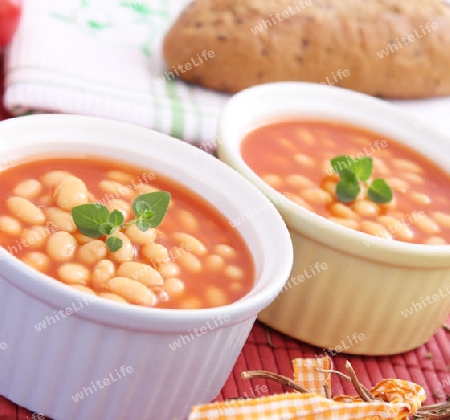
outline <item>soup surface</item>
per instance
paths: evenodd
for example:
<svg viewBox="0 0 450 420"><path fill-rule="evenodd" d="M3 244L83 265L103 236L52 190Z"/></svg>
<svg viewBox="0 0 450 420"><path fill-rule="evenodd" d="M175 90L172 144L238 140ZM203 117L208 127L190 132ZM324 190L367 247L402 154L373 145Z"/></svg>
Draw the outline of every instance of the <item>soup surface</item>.
<svg viewBox="0 0 450 420"><path fill-rule="evenodd" d="M303 207L349 228L384 238L414 243L429 244L450 244L450 177L433 163L416 152L393 140L362 129L337 123L322 121L282 121L257 128L245 137L241 146L242 157L253 171L272 187ZM355 160L370 156L373 160L373 173L371 179L384 178L393 190L394 198L389 204L375 204L367 198L367 185L361 185L361 192L354 202L344 204L338 201L335 192L339 177L329 161L339 155L348 155Z"/></svg>
<svg viewBox="0 0 450 420"><path fill-rule="evenodd" d="M157 174L118 162L86 156L78 158L43 159L26 162L0 173L0 244L13 255L42 272L76 289L119 302L164 308L198 309L226 305L243 297L253 287L254 267L250 252L240 235L220 213L206 201L189 190ZM171 201L165 219L157 228L142 232L134 225L125 229L119 234L123 242L122 248L115 252L110 252L105 243L106 237L96 239L81 235L72 219L71 210L74 206L88 203L101 203L111 211L117 209L123 213L126 221L135 219L130 206L136 196L162 189L171 193Z"/></svg>

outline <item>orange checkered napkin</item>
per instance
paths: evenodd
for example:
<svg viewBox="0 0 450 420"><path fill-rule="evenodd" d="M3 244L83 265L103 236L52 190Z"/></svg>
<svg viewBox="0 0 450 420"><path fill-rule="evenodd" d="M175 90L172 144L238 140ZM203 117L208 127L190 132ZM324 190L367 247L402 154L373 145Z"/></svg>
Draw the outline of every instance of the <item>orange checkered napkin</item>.
<svg viewBox="0 0 450 420"><path fill-rule="evenodd" d="M392 379L384 380L375 386L370 392L378 401L364 402L358 397L338 396L331 399L326 398L324 384L330 385L330 373L316 372L316 367L325 370L330 369L331 361L328 357L321 359L297 359L293 361L295 382L312 392L303 394L295 392L253 399L239 399L193 407L189 420L296 420L304 419L311 420L353 420L357 419L374 420L404 420L415 414L426 397L423 388L416 384L401 380Z"/></svg>

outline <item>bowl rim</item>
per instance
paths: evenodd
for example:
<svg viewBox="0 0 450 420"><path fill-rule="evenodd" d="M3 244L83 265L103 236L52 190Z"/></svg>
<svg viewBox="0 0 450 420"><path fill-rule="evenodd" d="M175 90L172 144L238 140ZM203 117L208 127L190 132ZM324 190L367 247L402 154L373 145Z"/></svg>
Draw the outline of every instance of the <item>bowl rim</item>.
<svg viewBox="0 0 450 420"><path fill-rule="evenodd" d="M263 238L264 221L269 222L274 226L271 232L278 242L275 251L269 243L263 244L264 261L254 261L255 271L259 263L261 267L261 276L248 295L228 305L213 308L185 310L175 309L149 308L112 302L99 297L75 315L93 322L107 324L119 328L145 331L180 332L199 326L203 326L209 321L228 314L231 320L220 328L227 327L256 316L259 311L268 306L282 288L289 275L293 260L293 251L289 233L284 222L276 209L265 196L243 177L215 157L187 143L159 132L131 124L89 116L45 114L20 117L0 122L0 136L16 136L15 144L0 144L0 159L5 153L17 151L19 145L37 133L37 140L28 140L37 145L43 144L42 137L49 136L51 144L59 144L64 151L68 147L92 147L91 138L95 132L98 144L105 146L106 142L115 136L126 135L127 141L110 148L112 152L118 151L139 153L144 158L167 164L168 169L178 171L177 175L195 178L203 174L203 179L197 179L212 194L231 201L233 193L243 195L257 204L266 206L266 211L259 217L248 221L250 227ZM1 279L51 307L62 309L89 295L71 288L37 271L21 262L1 246ZM121 155L113 160L131 163ZM204 173L217 173L216 177L204 177ZM40 155L28 149L27 156ZM183 185L195 191L198 186ZM61 133L65 133L67 137L61 137ZM163 176L172 177L164 172ZM244 241L251 250L245 237Z"/></svg>
<svg viewBox="0 0 450 420"><path fill-rule="evenodd" d="M219 158L226 162L260 189L275 205L282 215L289 229L333 249L369 260L397 266L436 268L450 266L450 245L436 245L414 244L380 238L344 227L312 212L296 204L267 184L246 164L240 153L240 145L246 134L256 128L278 121L288 121L305 118L320 120L332 120L358 126L358 124L336 118L324 117L317 114L321 105L323 109L333 106L341 112L347 107L358 107L370 114L383 116L385 125L378 130L380 134L387 130L388 124L399 124L403 127L416 126L417 121L404 110L381 99L339 87L303 82L274 82L254 86L241 91L229 99L223 108L218 123L217 147ZM433 138L433 147L450 147L450 140L442 132L424 124L421 128L426 137ZM376 132L378 131L361 123L360 127ZM298 96L298 103L293 104L292 95ZM314 98L314 106L308 108L310 98ZM405 145L422 154L415 146ZM402 140L388 136L394 140L405 144ZM252 123L245 123L246 119L252 119ZM256 104L257 110L250 104ZM434 162L448 173L441 165ZM265 116L259 118L258 113Z"/></svg>

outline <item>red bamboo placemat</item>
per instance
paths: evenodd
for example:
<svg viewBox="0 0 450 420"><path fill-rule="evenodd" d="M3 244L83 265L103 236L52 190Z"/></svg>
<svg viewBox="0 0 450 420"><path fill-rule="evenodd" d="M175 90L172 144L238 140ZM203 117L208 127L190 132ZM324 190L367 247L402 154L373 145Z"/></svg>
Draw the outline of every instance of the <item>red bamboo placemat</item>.
<svg viewBox="0 0 450 420"><path fill-rule="evenodd" d="M381 357L362 357L340 354L333 356L334 368L343 372L346 359L351 362L362 383L369 387L375 384L384 378L396 378L413 381L424 387L427 395L426 405L443 401L450 392L450 334L442 329L426 344L417 349L401 355ZM240 374L246 370L266 370L286 376L292 377L291 359L302 357L319 357L324 354L324 350L298 341L277 332L257 322L253 328L228 380L219 395L218 400L243 397L247 398L291 391L276 383L264 380L242 380ZM0 395L0 420L28 420L35 419L44 420L42 417L16 405ZM334 376L332 389L333 395L345 394L354 395L354 390L350 383ZM3 97L3 61L0 53L0 97ZM9 117L0 105L0 120Z"/></svg>

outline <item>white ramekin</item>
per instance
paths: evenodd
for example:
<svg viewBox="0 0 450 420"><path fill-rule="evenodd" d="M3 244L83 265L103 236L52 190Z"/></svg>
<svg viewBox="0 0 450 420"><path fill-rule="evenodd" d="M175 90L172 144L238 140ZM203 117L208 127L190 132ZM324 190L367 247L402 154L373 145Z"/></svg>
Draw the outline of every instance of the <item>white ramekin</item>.
<svg viewBox="0 0 450 420"><path fill-rule="evenodd" d="M86 305L82 299L87 296L33 270L1 248L0 275L0 341L5 349L0 350L0 393L20 405L58 420L145 419L172 420L185 418L193 404L208 402L217 396L225 382L241 350L258 313L274 299L287 279L292 265L292 247L285 224L273 206L257 189L219 160L187 144L162 134L127 124L87 117L47 115L17 118L0 123L0 169L4 170L31 156L68 156L91 155L117 159L154 171L178 181L207 199L229 219L237 218L247 206L265 208L258 217L247 220L237 227L251 251L255 262L256 282L250 293L240 300L228 306L201 310L169 310L120 305L98 298ZM62 309L74 306L74 313L38 332L35 325ZM182 336L192 337L174 351L170 346ZM85 396L76 403L72 397L81 392Z"/></svg>
<svg viewBox="0 0 450 420"><path fill-rule="evenodd" d="M315 119L340 121L369 129L408 145L429 158L446 171L450 168L450 142L441 133L414 120L393 105L365 95L334 87L296 82L283 82L257 86L241 92L231 98L224 108L220 118L217 141L220 158L257 186L277 207L289 228L294 248L294 264L290 279L277 299L258 316L261 321L287 334L320 347L338 352L375 355L400 353L424 344L439 328L450 311L450 246L416 245L374 237L342 227L295 204L265 183L246 165L240 154L240 145L243 138L252 129L273 121L295 119ZM317 263L326 264L328 268L311 277L311 268ZM429 305L425 296L440 295ZM407 314L404 310L413 306L413 313Z"/></svg>

